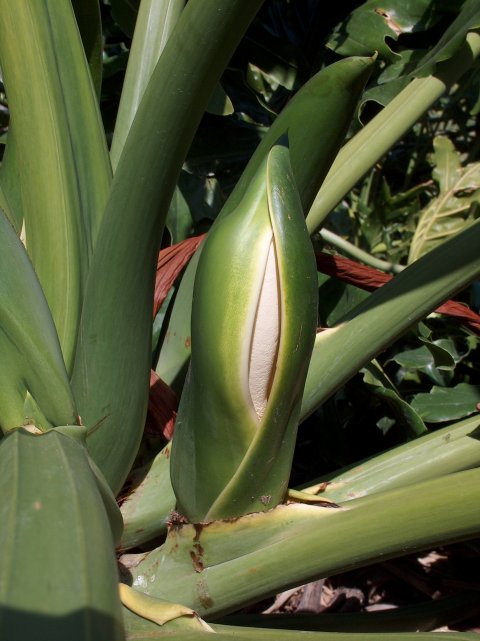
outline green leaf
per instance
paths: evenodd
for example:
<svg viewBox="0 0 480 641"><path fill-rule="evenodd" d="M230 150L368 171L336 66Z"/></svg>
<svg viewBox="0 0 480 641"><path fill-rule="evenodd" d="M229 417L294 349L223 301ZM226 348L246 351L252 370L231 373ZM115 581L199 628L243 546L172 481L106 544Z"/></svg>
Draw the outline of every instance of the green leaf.
<svg viewBox="0 0 480 641"><path fill-rule="evenodd" d="M89 66L92 79L98 99L100 99L100 95L102 82L102 62L103 52L102 29L99 0L72 0L72 4L77 22L86 56Z"/></svg>
<svg viewBox="0 0 480 641"><path fill-rule="evenodd" d="M143 0L139 5L138 0L113 0L112 7L113 16L117 21L120 13L122 22L134 23L135 27L120 103L117 115L110 153L112 165L115 171L136 113L154 69L170 35L178 20L185 4L185 0ZM138 7L138 17L135 13Z"/></svg>
<svg viewBox="0 0 480 641"><path fill-rule="evenodd" d="M131 480L133 487L123 502L121 507L124 523L124 529L119 548L124 550L141 545L166 533L168 517L175 507L175 496L170 481L170 471L169 460L171 447L169 443L155 458L148 470L142 469L136 470Z"/></svg>
<svg viewBox="0 0 480 641"><path fill-rule="evenodd" d="M315 194L344 139L363 88L372 70L374 62L373 58L352 58L331 65L318 73L296 94L276 119L258 147L219 216L219 220L234 211L273 145L288 132L292 170L301 199L304 211L310 206ZM179 335L186 338L190 336L189 323L190 311L188 307L195 274L195 266L192 261L182 280L172 314L181 319ZM175 338L176 325L171 322L166 351L168 355L168 377L183 379L182 373L187 357L183 342L178 343ZM160 359L165 357L162 350ZM158 368L163 368L161 361Z"/></svg>
<svg viewBox="0 0 480 641"><path fill-rule="evenodd" d="M211 114L223 116L230 115L234 113L234 108L232 103L222 86L219 83L215 88L209 103L206 111Z"/></svg>
<svg viewBox="0 0 480 641"><path fill-rule="evenodd" d="M364 101L373 100L385 106L396 95L410 83L412 79L426 77L432 74L436 74L439 64L450 61L461 48L468 33L480 28L480 9L476 0L466 0L462 5L457 17L451 22L441 38L420 60L414 70L385 84L372 88L364 94Z"/></svg>
<svg viewBox="0 0 480 641"><path fill-rule="evenodd" d="M430 479L437 478L463 470L478 467L480 463L480 442L479 435L480 417L475 416L425 435L341 470L336 471L317 480L313 486L302 488L309 493L317 491L318 483L328 482L328 486L322 494L328 499L338 503L395 488L403 487Z"/></svg>
<svg viewBox="0 0 480 641"><path fill-rule="evenodd" d="M428 393L420 393L415 395L412 401L412 406L426 422L440 422L458 419L467 416L479 411L478 405L480 404L480 386L466 383L460 383L452 388L433 386L432 390Z"/></svg>
<svg viewBox="0 0 480 641"><path fill-rule="evenodd" d="M405 88L341 149L314 200L307 217L307 225L312 234L320 227L327 216L375 163L390 150L394 143L402 137L440 96L451 87L471 66L480 53L480 36L474 32L470 32L454 57L437 69L434 76L414 79Z"/></svg>
<svg viewBox="0 0 480 641"><path fill-rule="evenodd" d="M12 118L8 137L6 154L0 177L9 210L19 231L25 219L26 245L54 318L68 371L72 368L84 288L93 247L110 186L111 170L97 102L70 0L47 0L31 3L16 3L0 0L0 55ZM26 172L28 179L18 180Z"/></svg>
<svg viewBox="0 0 480 641"><path fill-rule="evenodd" d="M388 44L387 39L397 41L400 35L424 30L430 26L429 17L436 14L438 21L439 8L433 11L430 0L412 0L407 3L397 0L387 0L380 5L376 0L368 0L351 13L349 17L335 28L327 46L340 55L346 56L359 55L371 55L373 51L378 51L382 57L394 63L399 56Z"/></svg>
<svg viewBox="0 0 480 641"><path fill-rule="evenodd" d="M118 164L94 253L86 289L72 383L84 425L92 426L102 421L102 426L89 439L89 450L115 492L119 491L134 460L142 434L146 411L151 359L152 305L158 251L168 209L183 161L212 91L238 42L263 0L234 0L228 4L220 0L190 0L169 39L146 90ZM193 29L198 37L190 37Z"/></svg>
<svg viewBox="0 0 480 641"><path fill-rule="evenodd" d="M433 144L434 148L433 161L435 166L433 176L439 186L439 193L420 214L419 220L411 244L408 262L412 262L452 235L456 234L474 221L477 216L478 207L480 202L480 163L471 163L462 168L460 161L460 155L455 149L451 141L444 136L434 138Z"/></svg>
<svg viewBox="0 0 480 641"><path fill-rule="evenodd" d="M424 434L427 430L422 420L415 410L405 401L401 397L394 389L388 388L378 384L373 385L369 385L374 395L386 403L390 408L392 413L401 426L405 431L408 439Z"/></svg>
<svg viewBox="0 0 480 641"><path fill-rule="evenodd" d="M125 34L131 38L133 37L136 22L140 4L141 4L140 0L111 0L110 2L112 9L112 15L116 23Z"/></svg>
<svg viewBox="0 0 480 641"><path fill-rule="evenodd" d="M10 223L0 211L0 303L0 341L2 357L0 361L0 427L5 431L32 421L45 430L52 425L77 423L78 417L55 326L41 287L25 249ZM28 391L40 408L40 415L36 412L32 416L24 411Z"/></svg>
<svg viewBox="0 0 480 641"><path fill-rule="evenodd" d="M443 339L433 342L423 340L424 345L418 348L401 351L390 359L407 369L422 370L433 367L445 370L453 370L455 366L456 362L452 352L445 347L454 348L454 345L449 341Z"/></svg>
<svg viewBox="0 0 480 641"><path fill-rule="evenodd" d="M0 487L3 497L0 507L0 543L7 556L0 569L0 636L11 641L30 639L41 641L85 641L95 638L122 640L121 612L117 586L117 570L108 518L84 447L68 437L53 431L36 436L23 430L16 430L0 443Z"/></svg>

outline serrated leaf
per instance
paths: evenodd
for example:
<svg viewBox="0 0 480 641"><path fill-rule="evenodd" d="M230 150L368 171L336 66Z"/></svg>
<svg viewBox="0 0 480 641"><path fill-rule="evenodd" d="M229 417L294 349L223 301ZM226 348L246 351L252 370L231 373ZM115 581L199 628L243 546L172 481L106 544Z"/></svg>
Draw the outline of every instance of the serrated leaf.
<svg viewBox="0 0 480 641"><path fill-rule="evenodd" d="M466 383L461 383L452 388L447 388L436 386L435 385L429 393L420 393L414 396L411 405L426 422L442 422L457 419L471 415L479 410L478 405L480 402L480 386Z"/></svg>
<svg viewBox="0 0 480 641"><path fill-rule="evenodd" d="M439 186L440 193L421 213L417 227L411 244L408 262L411 263L451 236L462 230L477 218L477 206L480 201L480 163L471 163L462 168L459 155L452 143L446 136L435 137L433 144L434 148L433 160L435 165L433 176Z"/></svg>

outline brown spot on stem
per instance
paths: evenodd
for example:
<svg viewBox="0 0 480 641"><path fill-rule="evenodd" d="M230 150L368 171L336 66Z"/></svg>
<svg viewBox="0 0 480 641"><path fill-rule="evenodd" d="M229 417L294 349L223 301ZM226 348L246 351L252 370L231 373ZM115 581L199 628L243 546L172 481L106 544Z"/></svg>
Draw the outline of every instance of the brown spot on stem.
<svg viewBox="0 0 480 641"><path fill-rule="evenodd" d="M208 591L207 585L205 581L201 576L197 581L196 588L198 595L199 600L203 608L208 609L214 606L214 602L210 595Z"/></svg>
<svg viewBox="0 0 480 641"><path fill-rule="evenodd" d="M204 566L201 554L200 555L194 545L194 548L196 549L190 550L190 555L192 562L194 570L196 573L200 573L204 570Z"/></svg>

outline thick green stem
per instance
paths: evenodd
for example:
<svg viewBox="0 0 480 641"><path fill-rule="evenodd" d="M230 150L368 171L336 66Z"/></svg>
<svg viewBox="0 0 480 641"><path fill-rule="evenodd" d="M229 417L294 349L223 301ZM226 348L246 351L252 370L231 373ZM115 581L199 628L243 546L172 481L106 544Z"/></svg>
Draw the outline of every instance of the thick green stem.
<svg viewBox="0 0 480 641"><path fill-rule="evenodd" d="M319 233L323 241L332 245L352 256L358 260L370 266L388 273L398 273L403 270L403 266L376 258L367 252L357 247L352 243L331 231L322 227Z"/></svg>
<svg viewBox="0 0 480 641"><path fill-rule="evenodd" d="M201 616L212 618L231 611L287 588L374 562L380 558L388 559L428 547L478 536L480 529L480 469L474 469L407 487L351 501L336 509L296 504L280 506L270 512L254 514L232 521L218 521L203 525L189 525L172 528L165 544L145 557L132 571L134 586L153 596L182 602L199 612Z"/></svg>

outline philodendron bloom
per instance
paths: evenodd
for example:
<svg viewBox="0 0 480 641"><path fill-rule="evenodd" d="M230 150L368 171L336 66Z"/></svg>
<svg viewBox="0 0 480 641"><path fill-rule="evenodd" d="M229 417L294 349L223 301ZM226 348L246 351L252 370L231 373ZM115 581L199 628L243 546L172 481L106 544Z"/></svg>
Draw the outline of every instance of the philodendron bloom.
<svg viewBox="0 0 480 641"><path fill-rule="evenodd" d="M290 168L288 149L275 145L238 207L212 229L203 247L195 281L192 314L192 355L190 369L181 399L172 449L172 481L177 499L177 509L193 523L231 517L272 508L282 500L286 492L295 442L301 398L315 335L317 316L317 282L314 256Z"/></svg>

